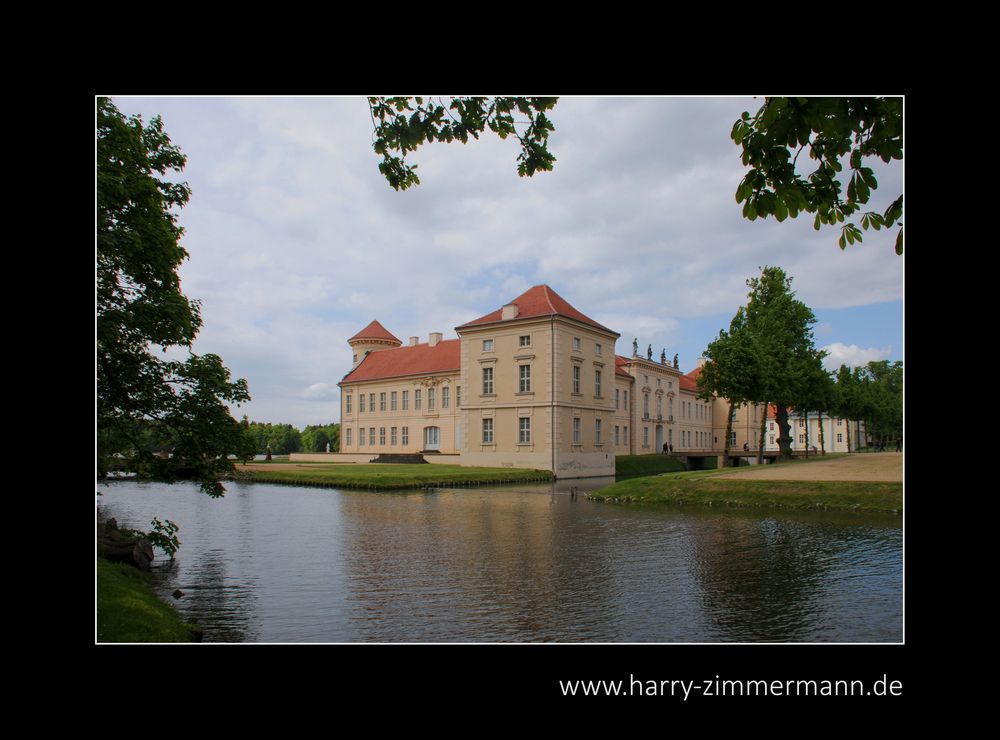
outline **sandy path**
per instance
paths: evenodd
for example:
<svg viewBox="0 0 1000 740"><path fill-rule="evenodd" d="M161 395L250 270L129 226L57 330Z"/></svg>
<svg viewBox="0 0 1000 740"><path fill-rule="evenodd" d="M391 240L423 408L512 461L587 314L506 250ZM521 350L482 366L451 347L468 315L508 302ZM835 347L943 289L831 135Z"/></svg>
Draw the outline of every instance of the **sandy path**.
<svg viewBox="0 0 1000 740"><path fill-rule="evenodd" d="M884 452L855 454L828 460L808 461L758 466L712 477L770 480L832 481L858 481L903 482L903 453Z"/></svg>

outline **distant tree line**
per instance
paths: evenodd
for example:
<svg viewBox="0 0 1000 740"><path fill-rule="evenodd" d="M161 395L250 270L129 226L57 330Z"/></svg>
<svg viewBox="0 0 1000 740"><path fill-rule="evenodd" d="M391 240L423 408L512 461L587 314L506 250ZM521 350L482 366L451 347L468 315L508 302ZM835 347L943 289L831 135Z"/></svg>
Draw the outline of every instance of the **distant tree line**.
<svg viewBox="0 0 1000 740"><path fill-rule="evenodd" d="M903 430L903 362L876 361L852 369L843 364L837 371L833 394L835 411L841 418L864 421L866 438L858 441L859 446L866 447L872 443L887 446L902 438Z"/></svg>
<svg viewBox="0 0 1000 740"><path fill-rule="evenodd" d="M331 452L338 452L340 445L340 425L335 423L323 425L308 425L301 431L289 424L278 424L250 422L244 417L245 432L250 442L250 448L254 449L254 454L266 454L268 447L273 455L285 455L295 452L326 452L328 443Z"/></svg>

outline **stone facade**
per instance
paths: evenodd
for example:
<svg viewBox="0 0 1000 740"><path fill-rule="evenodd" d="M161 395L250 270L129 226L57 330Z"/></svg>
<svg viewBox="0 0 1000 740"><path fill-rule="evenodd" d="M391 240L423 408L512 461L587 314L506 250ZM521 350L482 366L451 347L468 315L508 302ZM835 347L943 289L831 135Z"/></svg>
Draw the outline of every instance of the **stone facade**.
<svg viewBox="0 0 1000 740"><path fill-rule="evenodd" d="M411 336L406 346L375 320L348 341L353 351L352 370L341 380L341 441L343 454L424 453L429 459L437 453L465 465L553 470L558 479L615 475L615 456L663 453L719 454L723 448L729 403L723 399L699 400L696 383L703 361L686 375L661 352L660 357L615 354L620 334L585 316L544 284L532 288L498 310L455 328L459 339L443 340L441 333L432 333L425 344ZM756 448L763 406L744 406L737 410L732 449Z"/></svg>

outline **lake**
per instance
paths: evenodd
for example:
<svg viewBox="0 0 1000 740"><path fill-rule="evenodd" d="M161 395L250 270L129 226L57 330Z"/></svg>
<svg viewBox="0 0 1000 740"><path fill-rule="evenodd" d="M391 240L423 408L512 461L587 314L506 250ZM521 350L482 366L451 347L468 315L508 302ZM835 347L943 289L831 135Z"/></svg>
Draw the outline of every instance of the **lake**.
<svg viewBox="0 0 1000 740"><path fill-rule="evenodd" d="M367 642L574 642L625 643L735 642L901 642L903 638L903 532L901 516L827 512L622 505L587 501L582 494L612 481L575 481L515 486L383 493L231 482L223 499L210 499L193 483L164 484L117 481L98 486L100 516L117 518L120 526L148 529L153 516L177 522L182 545L173 564L158 551L154 571L157 590L203 628L205 642L332 643ZM168 594L179 588L186 595L175 601Z"/></svg>

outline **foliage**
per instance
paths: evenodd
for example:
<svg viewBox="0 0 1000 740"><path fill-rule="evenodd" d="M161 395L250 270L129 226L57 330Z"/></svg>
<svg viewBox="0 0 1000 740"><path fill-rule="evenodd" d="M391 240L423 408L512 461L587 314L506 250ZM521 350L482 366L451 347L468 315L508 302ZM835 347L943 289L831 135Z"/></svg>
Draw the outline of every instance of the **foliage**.
<svg viewBox="0 0 1000 740"><path fill-rule="evenodd" d="M839 245L841 249L863 240L861 230L853 221L879 185L871 168L864 165L867 158L877 157L886 163L903 159L903 98L793 98L769 97L753 117L746 111L733 125L731 138L743 148L742 162L751 168L736 189L736 202L745 203L742 214L751 221L772 215L780 222L803 211L816 214L813 227L842 224ZM859 215L863 230L887 228L899 223L895 246L896 254L903 253L903 198L901 194L884 212L866 211ZM799 156L808 145L810 158L818 163L816 169L805 178L796 169ZM844 169L843 158L848 160L850 174L845 196L840 174Z"/></svg>
<svg viewBox="0 0 1000 740"><path fill-rule="evenodd" d="M765 402L763 378L760 373L762 365L757 356L757 345L749 330L745 307L740 307L731 322L729 331L720 331L718 338L709 344L703 355L706 359L698 378L698 398L709 401L716 395L729 401L730 405L724 444L724 456L728 459L734 410L740 405L750 402Z"/></svg>
<svg viewBox="0 0 1000 740"><path fill-rule="evenodd" d="M815 348L811 325L816 321L813 311L796 298L791 288L792 279L779 267L767 266L762 268L761 277L748 279L747 284L751 289L746 310L746 326L755 347L761 382L761 392L756 400L770 402L776 406L781 454L786 457L791 455L790 443L791 439L787 416L788 407L805 407L820 374L825 353Z"/></svg>
<svg viewBox="0 0 1000 740"><path fill-rule="evenodd" d="M156 517L151 521L152 531L145 533L145 537L149 540L151 544L161 549L172 559L173 559L181 543L176 534L180 527L170 520L162 522Z"/></svg>
<svg viewBox="0 0 1000 740"><path fill-rule="evenodd" d="M520 141L521 151L517 159L519 176L532 176L535 172L552 170L555 158L547 148L549 132L555 128L544 112L555 107L558 98L528 97L455 97L446 107L441 98L370 97L369 102L374 130L374 151L383 157L378 169L395 190L404 190L421 182L415 171L419 165L407 165L404 157L426 142L451 142L456 140L467 143L470 136L476 139L488 128L502 139L512 136ZM514 119L514 110L527 117L527 127L519 134Z"/></svg>
<svg viewBox="0 0 1000 740"><path fill-rule="evenodd" d="M301 448L307 452L325 452L328 443L332 452L339 452L340 446L340 424L330 424L328 425L315 425L305 427L301 434Z"/></svg>
<svg viewBox="0 0 1000 740"><path fill-rule="evenodd" d="M201 325L200 306L182 294L177 268L188 255L179 242L184 230L177 224L177 210L186 204L191 193L187 185L156 177L183 170L187 158L170 141L158 116L145 125L138 115L126 119L108 98L97 99L97 248L96 252L97 364L97 470L100 478L121 461L142 477L170 481L182 476L200 479L204 491L216 497L224 492L219 478L233 469L225 455L242 451L246 438L225 404L249 401L246 380L233 381L218 355L197 356L189 350ZM186 360L167 360L153 355L154 347L187 349ZM166 449L163 455L154 454L156 445Z"/></svg>

